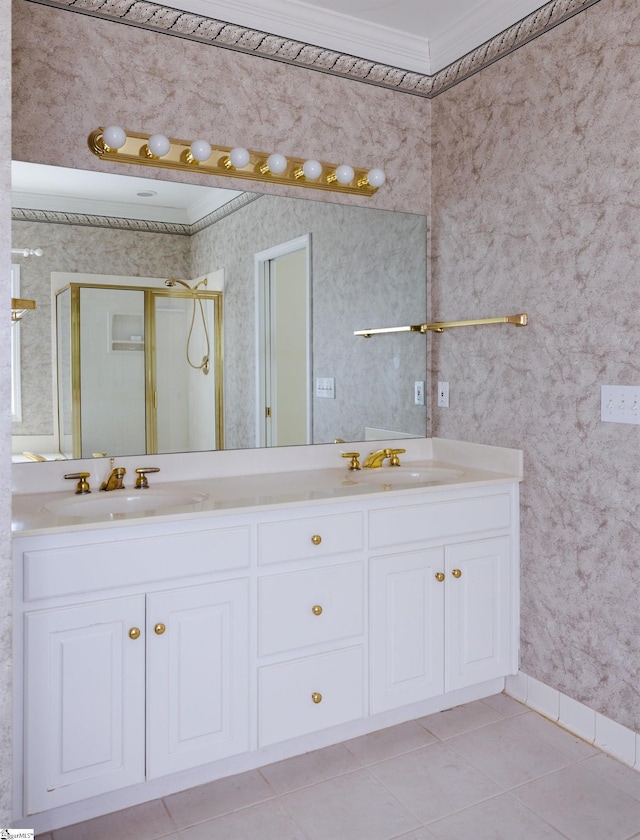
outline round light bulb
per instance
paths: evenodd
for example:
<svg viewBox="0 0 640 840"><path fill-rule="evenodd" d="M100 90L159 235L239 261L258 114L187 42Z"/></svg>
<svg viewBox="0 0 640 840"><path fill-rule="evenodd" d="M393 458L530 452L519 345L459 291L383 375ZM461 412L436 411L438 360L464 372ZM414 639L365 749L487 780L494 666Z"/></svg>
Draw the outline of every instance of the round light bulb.
<svg viewBox="0 0 640 840"><path fill-rule="evenodd" d="M379 168L374 168L369 170L367 174L367 179L370 186L376 188L382 186L386 180L386 176L383 170Z"/></svg>
<svg viewBox="0 0 640 840"><path fill-rule="evenodd" d="M336 179L340 184L344 185L348 185L354 179L355 175L354 169L350 165L344 164L339 166L338 166L335 172Z"/></svg>
<svg viewBox="0 0 640 840"><path fill-rule="evenodd" d="M205 162L211 155L212 149L210 144L204 140L196 140L191 143L190 150L192 157L199 162Z"/></svg>
<svg viewBox="0 0 640 840"><path fill-rule="evenodd" d="M157 157L161 157L167 154L170 149L170 142L168 138L161 134L154 134L148 140L147 145L151 154Z"/></svg>
<svg viewBox="0 0 640 840"><path fill-rule="evenodd" d="M123 146L126 142L127 137L125 131L119 126L107 126L103 132L103 138L105 143L109 148L117 150Z"/></svg>
<svg viewBox="0 0 640 840"><path fill-rule="evenodd" d="M308 180L317 180L320 176L322 172L322 166L320 162L314 159L306 160L302 166L304 177Z"/></svg>
<svg viewBox="0 0 640 840"><path fill-rule="evenodd" d="M269 170L272 174L277 175L281 174L287 169L287 161L286 157L279 153L273 153L268 157L266 162Z"/></svg>
<svg viewBox="0 0 640 840"><path fill-rule="evenodd" d="M250 157L248 150L242 147L235 147L230 151L229 156L230 161L233 167L238 168L243 168L249 163Z"/></svg>

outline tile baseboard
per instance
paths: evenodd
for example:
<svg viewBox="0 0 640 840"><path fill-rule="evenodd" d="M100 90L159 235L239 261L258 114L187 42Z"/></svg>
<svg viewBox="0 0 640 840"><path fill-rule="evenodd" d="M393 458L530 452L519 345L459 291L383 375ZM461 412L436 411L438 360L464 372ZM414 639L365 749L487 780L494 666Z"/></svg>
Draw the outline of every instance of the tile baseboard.
<svg viewBox="0 0 640 840"><path fill-rule="evenodd" d="M507 677L505 681L505 693L601 750L640 772L640 735L608 718L592 709L520 671L515 675Z"/></svg>

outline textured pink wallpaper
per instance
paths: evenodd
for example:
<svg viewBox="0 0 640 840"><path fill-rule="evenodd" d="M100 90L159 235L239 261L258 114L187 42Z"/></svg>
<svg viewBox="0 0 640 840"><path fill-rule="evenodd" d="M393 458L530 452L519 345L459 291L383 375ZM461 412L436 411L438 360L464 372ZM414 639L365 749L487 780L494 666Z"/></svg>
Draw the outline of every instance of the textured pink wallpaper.
<svg viewBox="0 0 640 840"><path fill-rule="evenodd" d="M605 0L433 101L433 315L441 319L481 317L528 311L531 326L483 328L433 337L432 374L450 382L450 409L433 409L435 435L524 448L526 478L522 486L522 670L630 728L640 732L638 620L640 585L638 546L640 452L637 426L600 423L600 385L640 383L640 284L640 83L637 38L640 27L640 6L636 0Z"/></svg>

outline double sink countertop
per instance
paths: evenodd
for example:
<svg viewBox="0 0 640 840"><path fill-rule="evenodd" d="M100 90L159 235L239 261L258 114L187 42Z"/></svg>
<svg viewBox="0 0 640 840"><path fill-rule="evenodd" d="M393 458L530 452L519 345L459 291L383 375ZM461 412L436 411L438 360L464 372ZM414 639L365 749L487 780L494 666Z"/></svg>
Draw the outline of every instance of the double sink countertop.
<svg viewBox="0 0 640 840"><path fill-rule="evenodd" d="M403 493L438 492L465 487L499 484L522 480L522 453L518 450L431 438L358 444L359 448L407 448L400 467L385 466L351 471L341 459L345 446L333 444L319 446L245 452L222 452L117 458L114 465L126 467L125 489L100 492L97 488L109 470L109 459L14 465L14 485L12 527L15 536L80 531L104 526L133 525L137 522L180 520L217 514L316 502L332 502L393 492ZM92 477L92 493L84 495L74 495L75 482L64 482L64 473L86 471L100 476L100 482ZM135 467L160 466L161 474L149 477L150 489L133 489Z"/></svg>

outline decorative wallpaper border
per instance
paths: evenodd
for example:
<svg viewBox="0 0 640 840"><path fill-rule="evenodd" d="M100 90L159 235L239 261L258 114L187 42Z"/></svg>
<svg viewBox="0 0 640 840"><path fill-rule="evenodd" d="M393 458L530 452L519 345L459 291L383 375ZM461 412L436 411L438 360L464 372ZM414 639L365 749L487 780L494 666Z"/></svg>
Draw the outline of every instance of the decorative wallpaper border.
<svg viewBox="0 0 640 840"><path fill-rule="evenodd" d="M56 211L16 208L12 208L12 221L41 222L123 230L138 232L147 232L190 236L203 230L261 197L259 194L244 193L192 224L183 224L152 221Z"/></svg>
<svg viewBox="0 0 640 840"><path fill-rule="evenodd" d="M600 0L553 0L434 75L419 74L260 31L175 9L145 0L29 0L42 4L111 20L224 48L251 54L426 98L434 97L591 6Z"/></svg>

